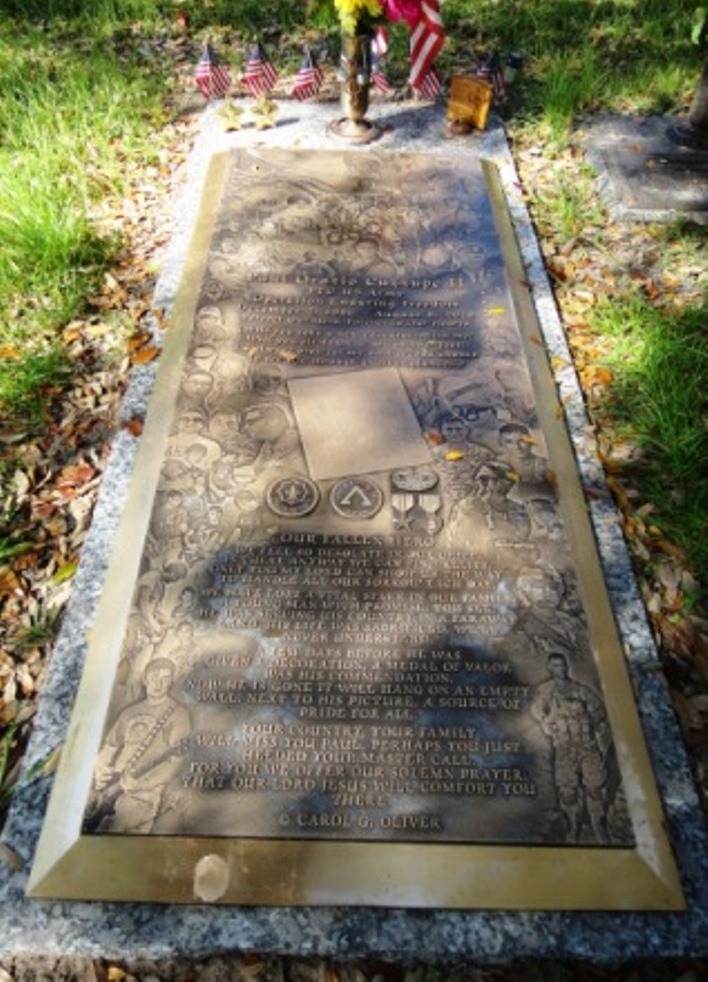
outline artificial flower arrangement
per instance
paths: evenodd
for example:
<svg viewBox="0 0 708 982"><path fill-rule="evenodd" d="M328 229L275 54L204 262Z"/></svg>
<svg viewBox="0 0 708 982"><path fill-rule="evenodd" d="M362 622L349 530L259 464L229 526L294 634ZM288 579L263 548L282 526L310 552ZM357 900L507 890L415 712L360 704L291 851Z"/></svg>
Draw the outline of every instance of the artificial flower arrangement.
<svg viewBox="0 0 708 982"><path fill-rule="evenodd" d="M388 22L405 21L410 29L410 52L411 68L410 83L417 94L434 97L440 89L440 77L434 66L434 61L443 45L445 34L439 8L442 0L306 0L309 10L318 14L336 14L343 34L350 36L360 35L383 38L382 49L386 48L384 25Z"/></svg>
<svg viewBox="0 0 708 982"><path fill-rule="evenodd" d="M372 33L380 26L388 22L406 21L412 31L424 15L425 0L307 0L309 10L318 13L332 9L336 14L343 32L351 35ZM437 7L437 3L426 5Z"/></svg>
<svg viewBox="0 0 708 982"><path fill-rule="evenodd" d="M387 21L392 22L406 19L410 27L414 27L421 14L421 0L332 0L343 31L350 34L371 32L375 27Z"/></svg>

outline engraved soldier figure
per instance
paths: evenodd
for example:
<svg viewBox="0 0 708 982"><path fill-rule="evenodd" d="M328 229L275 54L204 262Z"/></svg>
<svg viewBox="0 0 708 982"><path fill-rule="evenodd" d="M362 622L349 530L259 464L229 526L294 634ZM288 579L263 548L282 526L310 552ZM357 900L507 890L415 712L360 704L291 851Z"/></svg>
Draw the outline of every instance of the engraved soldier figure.
<svg viewBox="0 0 708 982"><path fill-rule="evenodd" d="M189 711L169 694L175 675L175 667L172 661L163 657L156 657L146 666L144 677L146 697L122 710L105 738L98 755L92 800L89 804L86 823L90 830L117 832L147 833L158 827L162 817L176 805L166 787L179 768L181 751L191 728Z"/></svg>
<svg viewBox="0 0 708 982"><path fill-rule="evenodd" d="M546 659L550 678L537 686L530 710L553 747L553 774L560 808L566 820L568 841L579 841L584 818L586 814L595 839L599 842L607 842L607 754L611 740L605 709L601 698L592 688L571 678L566 657L560 652L553 650Z"/></svg>
<svg viewBox="0 0 708 982"><path fill-rule="evenodd" d="M298 431L291 423L287 410L277 402L254 404L247 409L244 415L244 426L246 434L259 445L259 450L253 462L253 466L258 474L264 470L292 465L298 457L301 446Z"/></svg>
<svg viewBox="0 0 708 982"><path fill-rule="evenodd" d="M523 650L530 643L541 654L560 649L570 653L585 648L585 629L581 611L574 609L574 595L567 586L561 573L554 568L540 567L521 567L516 578L516 592L519 603L518 615L512 631Z"/></svg>
<svg viewBox="0 0 708 982"><path fill-rule="evenodd" d="M534 441L527 426L521 424L510 422L500 428L498 437L502 460L516 473L521 481L535 484L545 482L547 478L548 466L544 458L537 456L533 449Z"/></svg>

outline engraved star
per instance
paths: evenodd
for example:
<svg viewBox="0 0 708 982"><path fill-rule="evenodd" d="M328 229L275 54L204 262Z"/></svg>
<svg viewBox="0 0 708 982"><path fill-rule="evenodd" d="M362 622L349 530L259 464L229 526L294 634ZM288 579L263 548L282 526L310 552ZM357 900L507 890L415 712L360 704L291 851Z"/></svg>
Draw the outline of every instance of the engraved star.
<svg viewBox="0 0 708 982"><path fill-rule="evenodd" d="M256 103L252 109L252 113L255 119L256 126L259 130L275 126L275 118L277 114L277 104L267 98L264 94Z"/></svg>
<svg viewBox="0 0 708 982"><path fill-rule="evenodd" d="M217 113L222 120L222 124L226 132L241 129L244 110L232 100L225 103Z"/></svg>

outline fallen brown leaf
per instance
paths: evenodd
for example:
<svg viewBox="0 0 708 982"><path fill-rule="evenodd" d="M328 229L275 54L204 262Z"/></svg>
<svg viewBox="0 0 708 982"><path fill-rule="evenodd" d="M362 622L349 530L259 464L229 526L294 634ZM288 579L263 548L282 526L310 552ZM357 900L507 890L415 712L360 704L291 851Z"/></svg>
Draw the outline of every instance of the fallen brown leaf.
<svg viewBox="0 0 708 982"><path fill-rule="evenodd" d="M126 349L129 354L133 354L143 347L149 342L150 338L149 332L139 332L141 333L135 334L128 339L126 343Z"/></svg>
<svg viewBox="0 0 708 982"><path fill-rule="evenodd" d="M138 417L133 417L129 420L123 423L123 425L133 437L138 437L143 433L144 422L142 418Z"/></svg>
<svg viewBox="0 0 708 982"><path fill-rule="evenodd" d="M154 346L147 346L139 349L132 355L130 360L132 365L141 365L146 364L157 358L160 353L160 349Z"/></svg>

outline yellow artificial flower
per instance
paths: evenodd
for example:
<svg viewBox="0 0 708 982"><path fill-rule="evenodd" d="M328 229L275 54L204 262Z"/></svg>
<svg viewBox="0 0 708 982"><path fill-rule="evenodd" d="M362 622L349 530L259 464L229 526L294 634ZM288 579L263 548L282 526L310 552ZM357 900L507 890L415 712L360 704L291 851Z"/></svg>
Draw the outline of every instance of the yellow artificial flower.
<svg viewBox="0 0 708 982"><path fill-rule="evenodd" d="M378 0L334 0L334 4L339 16L343 31L352 35L356 34L361 16L367 15L372 19L382 16L382 8Z"/></svg>

